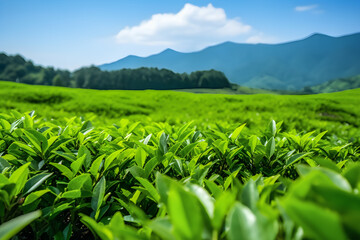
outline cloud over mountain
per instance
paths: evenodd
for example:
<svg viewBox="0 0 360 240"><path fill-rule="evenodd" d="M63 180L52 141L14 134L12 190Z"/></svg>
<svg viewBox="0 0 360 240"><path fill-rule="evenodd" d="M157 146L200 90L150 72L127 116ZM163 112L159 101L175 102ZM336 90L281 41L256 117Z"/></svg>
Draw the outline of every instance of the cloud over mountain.
<svg viewBox="0 0 360 240"><path fill-rule="evenodd" d="M313 10L319 7L317 6L319 5L314 4L313 5L297 6L296 6L294 10L298 12L303 12Z"/></svg>
<svg viewBox="0 0 360 240"><path fill-rule="evenodd" d="M248 38L253 31L251 26L242 22L237 18L229 18L223 9L214 7L211 3L203 7L196 6L188 3L177 13L165 13L155 14L149 19L142 21L139 25L133 26L128 26L124 28L116 35L116 39L119 44L134 44L146 46L159 46L170 47L182 50L188 50L185 48L200 48L212 44L231 40L235 41L240 37L244 37Z"/></svg>

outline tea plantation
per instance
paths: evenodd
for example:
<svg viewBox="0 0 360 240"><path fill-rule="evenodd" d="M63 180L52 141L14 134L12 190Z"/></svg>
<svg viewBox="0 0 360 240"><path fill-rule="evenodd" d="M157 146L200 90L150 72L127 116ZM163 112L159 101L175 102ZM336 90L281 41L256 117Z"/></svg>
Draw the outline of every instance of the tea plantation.
<svg viewBox="0 0 360 240"><path fill-rule="evenodd" d="M170 239L257 239L360 239L360 233L360 103L360 89L329 94L298 96L268 95L217 95L185 93L168 91L103 91L33 86L0 82L0 239Z"/></svg>

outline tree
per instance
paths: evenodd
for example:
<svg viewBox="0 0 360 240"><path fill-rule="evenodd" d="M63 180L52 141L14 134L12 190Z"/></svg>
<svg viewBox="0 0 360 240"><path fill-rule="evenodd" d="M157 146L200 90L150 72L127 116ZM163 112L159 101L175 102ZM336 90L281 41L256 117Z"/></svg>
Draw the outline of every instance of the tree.
<svg viewBox="0 0 360 240"><path fill-rule="evenodd" d="M52 83L52 85L55 86L63 86L63 83L61 79L61 75L59 74L58 74L53 78Z"/></svg>
<svg viewBox="0 0 360 240"><path fill-rule="evenodd" d="M230 87L230 83L223 73L214 70L206 71L199 71L191 73L190 75L186 73L180 74L167 69L149 68L144 67L136 69L123 69L115 71L103 71L95 66L81 68L72 73L68 71L61 70L50 67L46 68L34 65L31 61L27 61L19 55L14 56L10 56L0 53L0 79L10 81L17 81L30 84L48 85L98 89L126 89L131 90L154 89L162 90L167 89L202 88L217 88Z"/></svg>

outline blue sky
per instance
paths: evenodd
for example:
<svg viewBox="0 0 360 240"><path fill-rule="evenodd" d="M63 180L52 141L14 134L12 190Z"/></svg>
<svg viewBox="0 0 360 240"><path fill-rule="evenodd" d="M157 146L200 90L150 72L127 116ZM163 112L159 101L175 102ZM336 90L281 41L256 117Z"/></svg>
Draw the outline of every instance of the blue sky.
<svg viewBox="0 0 360 240"><path fill-rule="evenodd" d="M90 0L42 0L27 1L23 0L0 0L0 52L11 54L21 54L35 63L58 68L66 68L71 70L92 64L100 64L110 62L129 55L145 56L159 52L167 48L172 48L179 51L187 52L199 50L207 46L226 41L249 43L279 43L303 38L315 32L319 32L333 36L345 35L360 31L360 0L354 0L231 0L218 0L208 1L204 0L188 1L176 0L172 1L154 0L104 0L100 1Z"/></svg>

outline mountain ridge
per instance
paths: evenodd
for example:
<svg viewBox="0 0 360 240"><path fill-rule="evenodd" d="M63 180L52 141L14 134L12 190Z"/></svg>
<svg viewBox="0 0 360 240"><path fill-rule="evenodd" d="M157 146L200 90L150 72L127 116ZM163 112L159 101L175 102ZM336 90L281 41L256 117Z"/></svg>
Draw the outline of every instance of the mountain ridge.
<svg viewBox="0 0 360 240"><path fill-rule="evenodd" d="M103 70L117 70L123 68L154 67L161 68L166 68L179 73L214 69L224 72L231 82L250 87L273 89L298 90L306 86L316 85L332 79L360 74L360 33L355 33L338 37L334 37L319 33L314 33L307 37L299 40L275 44L255 44L237 43L229 41L205 48L198 51L187 53L179 52L169 48L147 57L129 56L110 63L98 66Z"/></svg>
<svg viewBox="0 0 360 240"><path fill-rule="evenodd" d="M146 58L158 55L168 51L170 51L182 54L195 53L200 52L207 49L223 45L231 44L234 45L281 45L295 42L304 40L318 35L331 38L337 38L332 36L325 34L315 32L304 38L297 40L289 41L278 43L239 43L231 41L227 41L217 44L208 46L202 49L190 52L183 52L175 50L171 48L167 48L157 53L151 54L147 56L143 57L131 54L115 61L99 65L99 67L117 62L130 57L145 58ZM338 36L338 37L342 37L354 35L359 34L360 36L360 32L356 33Z"/></svg>
<svg viewBox="0 0 360 240"><path fill-rule="evenodd" d="M314 93L324 93L337 92L352 89L360 88L360 75L356 75L358 76L354 76L346 78L341 78L328 81L321 84L310 87L308 87L304 88L304 92L307 93L313 94Z"/></svg>

